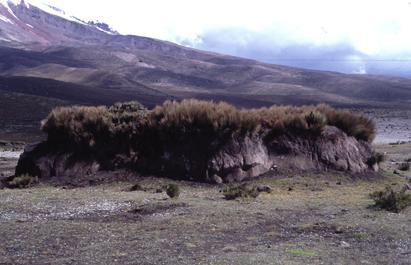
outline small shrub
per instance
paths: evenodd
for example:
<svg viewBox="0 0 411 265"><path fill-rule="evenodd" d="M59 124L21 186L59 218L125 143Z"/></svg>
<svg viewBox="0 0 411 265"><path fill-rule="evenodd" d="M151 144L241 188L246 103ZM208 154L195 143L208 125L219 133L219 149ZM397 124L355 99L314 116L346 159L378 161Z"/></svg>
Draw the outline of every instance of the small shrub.
<svg viewBox="0 0 411 265"><path fill-rule="evenodd" d="M170 184L167 186L166 193L170 198L178 198L180 194L180 189L178 185L176 184Z"/></svg>
<svg viewBox="0 0 411 265"><path fill-rule="evenodd" d="M130 191L145 191L145 190L140 184L136 184L132 186L129 190Z"/></svg>
<svg viewBox="0 0 411 265"><path fill-rule="evenodd" d="M377 191L370 194L370 198L374 200L375 206L385 210L397 213L409 206L411 206L411 194L406 186L398 191L393 190L391 186L387 186L384 191Z"/></svg>
<svg viewBox="0 0 411 265"><path fill-rule="evenodd" d="M226 200L234 200L238 198L257 198L260 192L257 189L257 188L249 186L244 184L244 185L229 187L222 191Z"/></svg>
<svg viewBox="0 0 411 265"><path fill-rule="evenodd" d="M385 161L386 157L385 154L378 152L373 152L372 156L368 159L367 164L371 166L376 165L374 164L379 164Z"/></svg>
<svg viewBox="0 0 411 265"><path fill-rule="evenodd" d="M103 142L109 137L112 126L111 118L107 108L102 106L98 107L92 107L75 106L71 107L61 107L54 109L44 121L43 120L41 129L48 134L48 140L57 143L65 143L69 145L74 144L77 146L89 147L93 147L96 143Z"/></svg>
<svg viewBox="0 0 411 265"><path fill-rule="evenodd" d="M347 135L355 137L356 139L371 142L374 140L376 133L375 124L373 120L363 115L354 114L352 111L347 111L337 110L325 105L320 105L318 108L321 112L325 114L327 118L328 124L336 127L344 131Z"/></svg>
<svg viewBox="0 0 411 265"><path fill-rule="evenodd" d="M312 111L307 115L305 116L305 120L309 129L314 132L317 133L321 132L326 125L327 123L327 117L322 113L318 111Z"/></svg>
<svg viewBox="0 0 411 265"><path fill-rule="evenodd" d="M308 257L315 257L319 255L318 252L310 250L294 249L290 249L292 250L287 250L287 253L290 254L297 256Z"/></svg>
<svg viewBox="0 0 411 265"><path fill-rule="evenodd" d="M406 171L410 170L410 163L406 162L399 164L398 169L402 171Z"/></svg>
<svg viewBox="0 0 411 265"><path fill-rule="evenodd" d="M32 177L32 176L27 174L23 174L23 175L16 176L12 178L5 183L8 188L15 189L15 188L22 189L31 187L34 184L38 182L38 178L36 177Z"/></svg>
<svg viewBox="0 0 411 265"><path fill-rule="evenodd" d="M122 125L126 125L130 126L134 124L142 122L147 115L148 111L143 105L136 101L130 101L132 102L117 103L107 109L111 115L111 118L114 126L117 127Z"/></svg>

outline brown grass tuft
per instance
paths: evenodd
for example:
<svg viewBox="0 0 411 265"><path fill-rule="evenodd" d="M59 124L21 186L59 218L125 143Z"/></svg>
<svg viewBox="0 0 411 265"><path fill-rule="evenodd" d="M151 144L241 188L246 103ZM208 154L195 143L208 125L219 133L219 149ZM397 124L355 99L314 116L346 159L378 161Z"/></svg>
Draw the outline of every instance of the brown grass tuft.
<svg viewBox="0 0 411 265"><path fill-rule="evenodd" d="M105 107L83 107L79 106L55 108L42 123L42 130L48 134L49 141L60 142L88 147L92 147L98 144L116 143L121 142L125 145L135 146L135 142L146 141L145 137L165 141L185 142L189 139L197 142L202 141L206 145L216 140L221 143L228 137L235 135L253 134L262 132L266 132L273 137L284 134L307 137L318 136L326 125L330 125L338 127L350 136L370 142L375 138L375 127L373 121L364 116L345 111L337 110L325 105L300 107L280 106L256 109L239 109L229 104L223 102L217 103L192 99L179 102L173 101L168 101L148 112L139 102L119 103L109 108Z"/></svg>

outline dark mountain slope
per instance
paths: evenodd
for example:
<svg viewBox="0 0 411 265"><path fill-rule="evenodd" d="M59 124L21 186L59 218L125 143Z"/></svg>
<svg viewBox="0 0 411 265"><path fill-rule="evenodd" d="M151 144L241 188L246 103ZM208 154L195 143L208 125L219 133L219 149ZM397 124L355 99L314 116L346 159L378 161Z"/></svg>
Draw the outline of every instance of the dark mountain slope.
<svg viewBox="0 0 411 265"><path fill-rule="evenodd" d="M87 23L49 6L37 6L27 1L17 4L4 0L0 0L0 78L0 96L7 92L15 95L35 97L68 104L110 104L116 101L138 100L150 107L167 99L177 99L190 97L228 101L237 105L249 107L267 106L273 104L306 104L327 103L335 106L409 107L411 103L411 80L393 77L361 75L351 75L329 72L301 69L277 65L272 65L252 60L197 50L168 42L144 37L120 35L100 23ZM20 111L24 111L25 104L19 104L19 96L12 97ZM1 104L0 111L5 114L6 104ZM12 102L8 98L8 106Z"/></svg>

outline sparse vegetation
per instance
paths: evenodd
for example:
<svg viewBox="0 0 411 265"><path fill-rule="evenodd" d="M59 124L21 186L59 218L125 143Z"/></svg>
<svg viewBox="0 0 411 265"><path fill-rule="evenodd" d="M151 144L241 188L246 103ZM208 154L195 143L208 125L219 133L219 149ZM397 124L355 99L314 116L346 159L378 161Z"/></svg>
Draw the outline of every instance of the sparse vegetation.
<svg viewBox="0 0 411 265"><path fill-rule="evenodd" d="M367 165L373 166L371 165L379 164L385 161L386 157L383 153L377 152L373 152L372 156L368 159L367 163L369 164Z"/></svg>
<svg viewBox="0 0 411 265"><path fill-rule="evenodd" d="M223 190L223 194L225 199L228 200L234 200L238 198L257 198L260 193L256 187L250 186L246 184L243 184L243 185L228 187Z"/></svg>
<svg viewBox="0 0 411 265"><path fill-rule="evenodd" d="M407 186L405 186L401 189L399 191L395 191L392 187L388 186L382 191L377 191L370 194L370 197L375 201L375 206L385 210L397 213L409 206L411 206L411 194Z"/></svg>
<svg viewBox="0 0 411 265"><path fill-rule="evenodd" d="M23 175L16 176L9 179L5 181L6 188L7 187L13 189L22 189L31 187L33 185L38 182L38 181L37 177L33 177L33 176L27 174L23 174Z"/></svg>
<svg viewBox="0 0 411 265"><path fill-rule="evenodd" d="M327 123L327 118L324 113L322 113L318 111L312 111L307 115L304 117L309 129L320 132L325 126Z"/></svg>
<svg viewBox="0 0 411 265"><path fill-rule="evenodd" d="M287 250L287 253L290 254L297 256L308 257L315 257L319 255L316 251L309 250L297 249L290 249L292 250Z"/></svg>
<svg viewBox="0 0 411 265"><path fill-rule="evenodd" d="M410 170L410 163L406 162L402 162L404 163L400 163L398 167L398 169L402 171L406 171Z"/></svg>
<svg viewBox="0 0 411 265"><path fill-rule="evenodd" d="M170 184L167 186L166 193L170 198L178 198L180 194L180 189L178 185L176 184Z"/></svg>

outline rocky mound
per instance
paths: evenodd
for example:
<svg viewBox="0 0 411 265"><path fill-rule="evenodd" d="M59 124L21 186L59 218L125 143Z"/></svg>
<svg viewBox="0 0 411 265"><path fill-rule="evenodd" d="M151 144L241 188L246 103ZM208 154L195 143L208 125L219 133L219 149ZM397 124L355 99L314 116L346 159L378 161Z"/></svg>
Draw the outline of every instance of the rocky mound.
<svg viewBox="0 0 411 265"><path fill-rule="evenodd" d="M257 109L238 109L225 103L216 103L192 100L186 100L181 102L167 102L151 111L145 109L137 103L117 104L109 108L103 107L75 107L55 109L43 123L42 130L48 134L48 139L44 142L28 147L21 157L16 170L16 176L27 173L40 179L53 177L86 178L99 172L126 169L134 170L141 174L150 174L179 179L213 182L231 182L259 176L270 171L311 170L339 170L354 173L361 173L371 169L373 153L371 146L375 131L373 122L365 117L348 112L335 110L327 106L303 107L276 107Z"/></svg>

